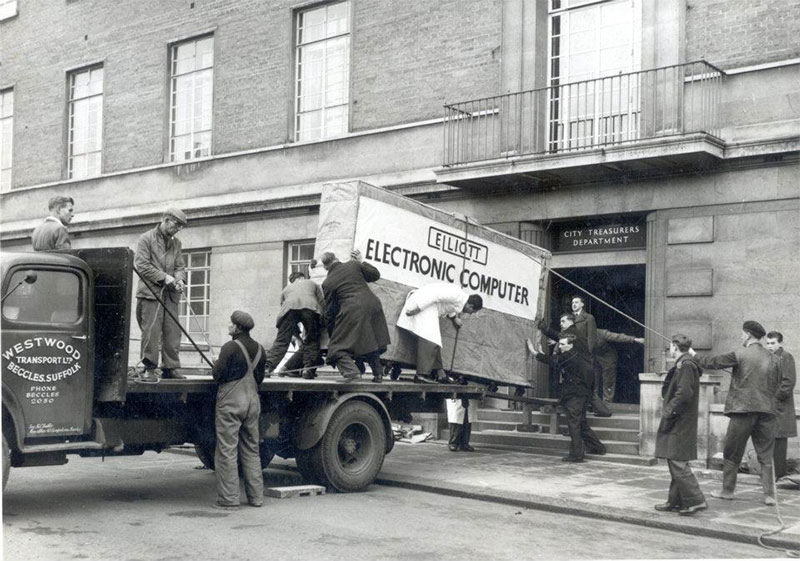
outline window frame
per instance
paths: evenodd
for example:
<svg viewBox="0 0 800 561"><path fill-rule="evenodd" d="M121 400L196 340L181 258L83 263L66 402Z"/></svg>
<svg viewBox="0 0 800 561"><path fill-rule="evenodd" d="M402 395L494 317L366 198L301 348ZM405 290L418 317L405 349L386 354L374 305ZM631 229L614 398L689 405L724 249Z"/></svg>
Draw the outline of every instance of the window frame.
<svg viewBox="0 0 800 561"><path fill-rule="evenodd" d="M288 284L291 273L297 270L303 270L310 279L311 262L314 258L314 254L316 249L315 242L315 238L309 239L286 241L286 263L284 279L284 286ZM311 246L311 257L307 259L292 259L292 248L297 247L299 252L302 246ZM297 264L298 268L294 268Z"/></svg>
<svg viewBox="0 0 800 561"><path fill-rule="evenodd" d="M105 70L103 62L73 70L68 73L67 88L68 93L67 98L68 107L67 112L67 179L87 179L100 176L103 172L104 156L104 134ZM74 151L74 144L73 135L75 128L73 124L75 115L74 110L76 102L92 99L100 96L100 114L98 126L99 136L98 149L81 153L76 155ZM100 92L77 98L73 97L76 77L87 72L91 74L98 70L102 70L101 87ZM76 156L83 156L99 152L99 163L95 174L75 175L74 160Z"/></svg>
<svg viewBox="0 0 800 561"><path fill-rule="evenodd" d="M11 191L13 184L14 137L14 112L15 92L14 87L9 87L0 89L0 193L5 193ZM8 167L2 167L5 163L2 158L3 148L6 138L2 132L8 122ZM3 116L3 108L5 104L6 95L10 95L10 99L11 113L7 116Z"/></svg>
<svg viewBox="0 0 800 561"><path fill-rule="evenodd" d="M189 335L193 337L198 334L202 336L203 342L197 346L208 345L209 323L211 316L211 282L212 248L197 248L193 249L184 249L182 255L185 264L186 280L185 298L181 298L178 314L181 324ZM205 282L197 285L192 282L192 272L201 272L205 272ZM204 309L204 314L188 313L191 305L200 301ZM205 265L192 267L192 256L205 255ZM204 286L204 293L202 298L198 299L192 297L192 289L199 286ZM182 334L181 345L190 345L186 335ZM196 329L198 322L204 331ZM204 321L201 324L201 317Z"/></svg>
<svg viewBox="0 0 800 561"><path fill-rule="evenodd" d="M171 42L168 46L167 69L169 99L167 105L167 123L169 132L167 144L167 158L170 163L184 163L213 156L214 152L213 146L214 136L213 132L214 124L214 104L216 48L215 33L208 32ZM178 92L175 87L180 78L190 76L196 77L204 73L210 73L210 87L208 113L208 128L195 130L193 125L188 133L176 134L178 106ZM211 40L211 60L210 65L188 71L176 73L177 57L178 51L181 47L194 43L196 48L196 44L206 40ZM189 151L190 156L178 158L177 139L187 137L192 141L196 136L208 134L207 146L201 147L199 155L195 155L197 150L193 146ZM191 122L197 119L193 114L187 121Z"/></svg>
<svg viewBox="0 0 800 561"><path fill-rule="evenodd" d="M351 59L353 24L353 5L351 0L339 0L310 6L297 10L294 15L293 74L292 125L292 138L294 142L307 142L322 141L347 135L350 131L351 69ZM323 97L319 109L301 111L303 96L301 92L302 82L301 76L303 60L302 51L316 45L323 45L346 38L345 42L343 91L343 103L327 105L325 99L327 92L325 85L328 75L327 69L323 68L322 83L319 96ZM346 4L346 30L337 34L314 40L306 42L301 42L302 33L301 22L302 17L312 12L324 9L326 13L323 26L328 24L327 12L332 6ZM328 110L343 107L345 112L343 128L329 134L326 121ZM320 126L316 128L301 128L301 117L320 111ZM305 132L319 130L317 135L304 136Z"/></svg>

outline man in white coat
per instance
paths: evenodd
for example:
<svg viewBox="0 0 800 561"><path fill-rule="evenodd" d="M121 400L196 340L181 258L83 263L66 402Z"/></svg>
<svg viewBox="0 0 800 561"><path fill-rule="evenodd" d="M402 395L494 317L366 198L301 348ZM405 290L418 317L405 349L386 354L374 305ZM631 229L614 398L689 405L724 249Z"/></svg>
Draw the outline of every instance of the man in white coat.
<svg viewBox="0 0 800 561"><path fill-rule="evenodd" d="M416 342L416 372L418 377L429 375L432 371L436 371L438 381L444 383L452 382L443 369L441 352L442 344L439 317L449 317L457 330L463 324L460 315L474 313L482 308L482 298L476 294L469 295L456 285L448 283L430 283L410 292L407 296L396 325L412 334Z"/></svg>
<svg viewBox="0 0 800 561"><path fill-rule="evenodd" d="M411 333L415 338L417 346L416 367L417 377L426 375L436 370L438 382L445 383L454 381L443 371L441 351L442 344L439 317L449 317L457 330L462 326L461 314L470 314L482 309L482 298L476 294L469 295L456 285L447 283L433 283L423 286L409 293L396 325ZM475 451L469 443L471 431L471 423L477 413L477 400L446 399L449 428L450 432L449 447L450 451Z"/></svg>

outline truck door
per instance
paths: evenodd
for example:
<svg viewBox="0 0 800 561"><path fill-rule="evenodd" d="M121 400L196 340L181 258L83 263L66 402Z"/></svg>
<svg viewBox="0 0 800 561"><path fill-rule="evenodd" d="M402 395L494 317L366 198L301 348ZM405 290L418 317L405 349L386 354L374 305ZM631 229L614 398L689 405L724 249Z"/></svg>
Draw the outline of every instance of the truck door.
<svg viewBox="0 0 800 561"><path fill-rule="evenodd" d="M2 304L2 392L13 397L23 422L22 432L26 440L47 437L49 441L88 434L91 428L93 376L92 308L89 275L81 267L19 264L10 268L4 279L1 293L6 294L15 287Z"/></svg>

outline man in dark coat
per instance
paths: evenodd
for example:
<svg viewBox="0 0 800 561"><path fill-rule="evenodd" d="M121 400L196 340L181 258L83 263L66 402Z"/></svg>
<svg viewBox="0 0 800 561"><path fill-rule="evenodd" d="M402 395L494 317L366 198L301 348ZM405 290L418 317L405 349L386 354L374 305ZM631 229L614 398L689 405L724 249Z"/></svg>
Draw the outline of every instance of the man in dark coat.
<svg viewBox="0 0 800 561"><path fill-rule="evenodd" d="M794 389L796 381L796 370L793 356L783 348L783 334L774 330L766 334L766 347L778 360L780 379L778 390L776 395L777 423L774 451L774 462L776 479L786 476L786 459L788 438L797 436L797 428L794 397Z"/></svg>
<svg viewBox="0 0 800 561"><path fill-rule="evenodd" d="M657 511L676 511L682 515L691 515L708 507L706 500L692 471L688 462L697 458L697 434L699 391L699 380L702 370L688 352L691 347L691 339L681 334L672 336L670 352L676 362L667 375L662 388L663 407L661 421L657 432L655 456L667 459L671 480L667 503L655 505Z"/></svg>
<svg viewBox="0 0 800 561"><path fill-rule="evenodd" d="M278 333L272 346L267 353L266 360L267 371L271 373L276 368L283 358L292 340L298 330L297 325L302 324L304 329L302 350L298 350L302 357L303 377L309 380L317 376L312 371L319 355L320 319L324 303L323 293L319 285L305 277L304 272L296 271L290 275L290 282L283 290L280 297L281 307L276 322ZM290 372L289 376L300 377L300 372L294 376Z"/></svg>
<svg viewBox="0 0 800 561"><path fill-rule="evenodd" d="M557 332L551 328L542 319L538 323L538 328L550 339L557 341L560 336L567 335L574 335L576 339L575 342L576 350L580 353L587 355L594 367L594 359L593 354L590 350L587 342L585 328L589 325L594 326L594 318L590 315L591 321L589 322L584 318L583 328L579 328L576 322L575 314L570 313L565 313L560 316L559 320L561 331ZM594 411L594 415L598 417L609 417L613 415L610 409L597 394L594 382L596 376L593 374L593 388L590 397L589 405ZM531 353L535 353L529 342L528 346ZM596 327L593 330L596 338ZM580 296L575 298L580 301Z"/></svg>
<svg viewBox="0 0 800 561"><path fill-rule="evenodd" d="M761 481L764 492L764 502L768 505L775 505L773 466L774 440L777 426L775 400L779 379L777 359L759 343L766 331L758 322L749 320L743 323L741 339L743 348L726 354L713 357L698 357L699 366L708 369L732 368L730 387L723 411L729 419L723 452L723 483L721 492L712 492L712 497L733 500L739 465L742 459L748 438L752 437L753 444L761 469Z"/></svg>
<svg viewBox="0 0 800 561"><path fill-rule="evenodd" d="M373 382L380 382L382 374L380 356L391 342L385 316L380 300L373 294L367 283L380 279L380 272L372 265L361 262L361 253L355 250L351 255L352 259L345 263L340 262L333 253L325 252L320 259L328 274L322 285L325 302L324 321L330 336L327 355L328 363L335 366L343 376L342 382L352 381L361 375L355 361L355 357L362 357L369 363L373 373Z"/></svg>
<svg viewBox="0 0 800 561"><path fill-rule="evenodd" d="M606 402L612 402L614 397L617 377L618 354L616 349L612 343L633 343L644 344L644 338L640 338L625 334L617 333L597 328L597 344L594 351L594 356L597 364L595 384L597 388L602 388L602 399Z"/></svg>
<svg viewBox="0 0 800 561"><path fill-rule="evenodd" d="M596 322L594 316L585 311L585 300L583 296L579 295L574 295L571 301L571 307L574 318L575 329L584 339L590 352L593 354L598 343Z"/></svg>
<svg viewBox="0 0 800 561"><path fill-rule="evenodd" d="M212 367L213 380L219 385L216 399L215 412L216 446L214 463L217 482L217 499L214 507L225 510L237 510L240 502L237 457L240 462L248 503L256 508L263 505L263 481L259 449L259 418L261 409L258 388L265 376L265 359L262 346L249 336L254 324L252 317L245 312L236 311L231 315L229 331L232 340L222 346L219 357Z"/></svg>
<svg viewBox="0 0 800 561"><path fill-rule="evenodd" d="M541 362L550 364L560 376L562 385L560 401L567 413L567 422L571 441L569 454L561 460L565 462L584 462L584 443L590 453L605 454L605 447L589 426L586 417L587 404L591 396L594 374L592 362L587 353L579 351L577 346L578 338L573 334L562 334L558 340L558 348L554 355L548 356L535 349L535 358Z"/></svg>

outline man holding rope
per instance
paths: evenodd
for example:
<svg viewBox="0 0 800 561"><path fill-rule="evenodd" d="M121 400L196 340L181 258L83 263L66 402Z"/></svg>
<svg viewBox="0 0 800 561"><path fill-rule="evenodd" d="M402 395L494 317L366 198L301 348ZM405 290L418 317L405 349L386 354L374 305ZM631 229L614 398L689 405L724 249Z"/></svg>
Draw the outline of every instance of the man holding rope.
<svg viewBox="0 0 800 561"><path fill-rule="evenodd" d="M134 266L140 275L136 295L137 299L136 318L142 332L141 353L144 372L139 376L142 382L157 382L159 378L157 370L160 348L161 358L161 374L163 378L184 379L176 370L181 367L179 354L181 338L180 327L173 317L178 318L181 294L185 289L185 267L180 240L174 236L188 223L185 213L178 208L170 208L164 212L158 225L140 236L137 244ZM165 313L165 306L172 314Z"/></svg>

